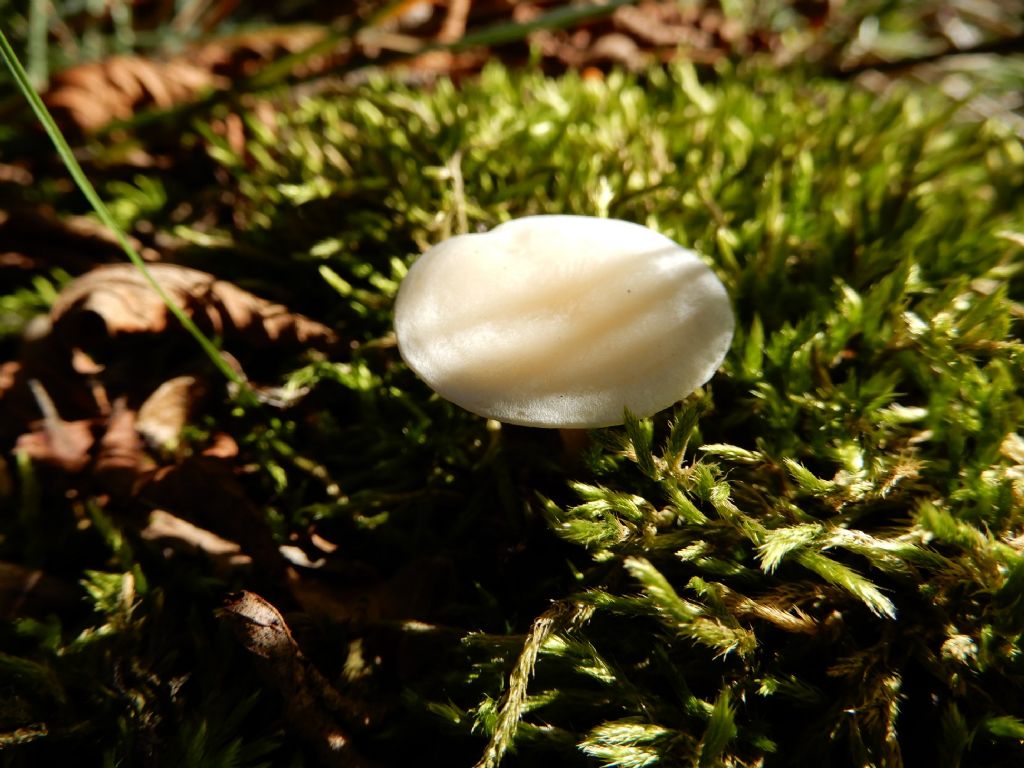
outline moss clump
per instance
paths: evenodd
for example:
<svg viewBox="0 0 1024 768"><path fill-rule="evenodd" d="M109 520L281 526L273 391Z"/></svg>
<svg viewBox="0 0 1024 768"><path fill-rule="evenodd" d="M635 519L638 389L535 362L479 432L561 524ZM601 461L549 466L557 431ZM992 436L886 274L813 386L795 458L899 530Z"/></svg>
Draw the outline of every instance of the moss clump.
<svg viewBox="0 0 1024 768"><path fill-rule="evenodd" d="M173 231L195 245L192 256L338 327L353 342L347 359L293 361L284 385L307 395L278 417L241 413L230 426L262 471L249 482L282 539L310 526L405 595L404 604L378 621L327 622L304 637L327 672L345 644L380 656L352 685L390 712L356 743L383 763L515 765L1012 765L1024 759L1022 660L1024 438L1019 437L1023 348L1014 325L1020 314L1024 152L1005 126L961 121L956 106L933 93L905 90L878 96L845 84L730 71L705 84L687 66L597 81L518 75L493 66L459 91L445 82L428 91L381 79L340 95L279 99L244 116L245 149L218 138L216 117L199 131L222 183L192 194L196 215ZM512 216L553 212L601 214L642 222L705 254L735 299L739 331L721 374L672 412L593 433L584 468L564 470L550 434L518 429L495 430L435 398L400 364L389 338L391 299L417 251L454 231L492 226ZM231 679L214 698L196 676L179 685L170 676L214 653L243 665L217 628L159 596L188 594L207 607L231 584L159 561L158 553L108 537L116 562L81 567L135 574L148 596L124 614L124 582L89 578L101 612L92 627L132 660L136 692L102 699L122 731L98 723L82 700L64 694L60 711L71 739L103 737L110 759L136 760L145 752L119 734L144 721L166 743L231 750L237 765L267 754L283 765L297 748L287 737L246 753L238 746L282 721L249 678ZM23 627L21 656L63 680L67 641ZM227 701L250 702L245 714L210 736L205 729ZM34 714L26 670L13 667L8 682ZM176 657L152 635L173 624L183 650ZM420 603L403 586L433 583ZM39 564L58 556L36 541ZM21 542L9 534L3 548L9 558ZM181 726L170 713L188 710L193 718Z"/></svg>

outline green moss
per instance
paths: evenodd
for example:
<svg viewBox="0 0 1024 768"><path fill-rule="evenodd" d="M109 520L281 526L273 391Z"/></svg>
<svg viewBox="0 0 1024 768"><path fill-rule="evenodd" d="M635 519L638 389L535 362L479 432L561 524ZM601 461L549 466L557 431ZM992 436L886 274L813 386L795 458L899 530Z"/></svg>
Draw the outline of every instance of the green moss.
<svg viewBox="0 0 1024 768"><path fill-rule="evenodd" d="M1024 711L1022 501L1020 267L1024 158L1018 138L998 122L971 123L937 93L905 89L879 95L824 80L722 70L712 83L681 66L635 78L615 73L601 81L510 74L497 66L457 90L445 81L428 90L378 78L352 91L301 98L286 94L244 116L247 139L240 154L206 125L197 128L226 183L193 194L196 215L175 228L217 272L254 285L337 327L353 344L344 358L292 360L285 390L307 393L298 410L273 417L240 410L229 427L263 469L253 486L281 539L311 523L386 577L428 559L442 562L451 584L424 624L355 624L336 631L380 644L383 669L370 675L366 696L399 705L377 730L356 740L367 753L396 765L414 750L423 764L586 765L908 765L1013 764L1024 758L1019 713ZM728 287L740 322L733 348L719 376L672 411L593 433L583 468L564 470L555 437L539 430L497 429L437 399L401 364L389 336L391 302L404 271L421 249L452 233L544 211L607 215L646 223L704 254ZM177 574L111 539L117 569L91 564L90 594L127 655L152 658L138 688L159 691L174 664L146 644L169 615L157 598L173 587L210 602L226 586L204 573ZM211 736L205 728L226 701L251 702L256 684L239 678L181 727L147 697L104 699L126 724L162 711L154 730L190 755L204 744L239 766L270 754L285 764L296 747L287 740L242 752L237 742L275 720L271 701ZM50 680L60 696L64 672L28 655L26 668L0 667L5 684L26 698L30 680ZM125 616L116 598L136 558L148 581L146 597ZM187 631L189 656L218 632L196 620ZM159 187L138 179L119 209L136 216L138 192ZM181 708L210 691L198 684L177 689ZM64 703L69 722L93 723L84 709Z"/></svg>

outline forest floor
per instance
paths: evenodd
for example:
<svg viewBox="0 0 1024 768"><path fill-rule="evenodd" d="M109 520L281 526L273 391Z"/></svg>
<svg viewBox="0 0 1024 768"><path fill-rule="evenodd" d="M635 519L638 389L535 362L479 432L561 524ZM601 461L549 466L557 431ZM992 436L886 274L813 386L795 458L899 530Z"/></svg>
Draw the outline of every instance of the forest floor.
<svg viewBox="0 0 1024 768"><path fill-rule="evenodd" d="M0 78L0 762L6 765L288 766L1011 765L1024 764L1024 342L1024 4L1021 0L563 3L466 0L365 4L342 16L317 3L56 3L0 11L0 26L70 149L61 156L6 68ZM726 285L738 318L733 347L716 377L670 410L590 433L579 457L568 458L556 432L490 423L438 398L400 361L392 328L393 299L411 262L445 237L544 212L607 216L643 223L698 251ZM78 168L103 204L83 196Z"/></svg>

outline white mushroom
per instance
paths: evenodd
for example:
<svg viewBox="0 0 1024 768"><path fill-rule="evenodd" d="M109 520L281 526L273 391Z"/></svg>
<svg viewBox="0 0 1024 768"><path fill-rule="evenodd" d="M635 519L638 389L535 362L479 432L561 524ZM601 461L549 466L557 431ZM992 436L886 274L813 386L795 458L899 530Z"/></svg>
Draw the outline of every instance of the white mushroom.
<svg viewBox="0 0 1024 768"><path fill-rule="evenodd" d="M486 233L455 236L431 248L414 263L399 290L395 312L395 327L400 353L407 364L440 395L474 413L511 424L561 428L590 428L623 423L624 408L644 417L675 403L709 380L724 359L733 335L734 318L726 291L711 269L694 253L651 229L626 221L577 216L531 216L507 222Z"/></svg>

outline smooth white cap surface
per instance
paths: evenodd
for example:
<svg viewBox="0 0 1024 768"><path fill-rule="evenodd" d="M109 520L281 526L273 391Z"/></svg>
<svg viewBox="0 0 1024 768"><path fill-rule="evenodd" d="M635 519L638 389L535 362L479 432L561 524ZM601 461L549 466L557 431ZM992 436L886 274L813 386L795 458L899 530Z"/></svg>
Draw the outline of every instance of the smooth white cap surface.
<svg viewBox="0 0 1024 768"><path fill-rule="evenodd" d="M710 379L727 354L734 328L733 313L724 286L696 254L651 229L626 221L576 216L533 216L507 222L486 233L455 236L429 249L411 267L400 288L395 309L395 328L400 353L407 364L440 395L472 412L508 423L540 427L587 428L622 424L624 407L643 417L670 406Z"/></svg>

